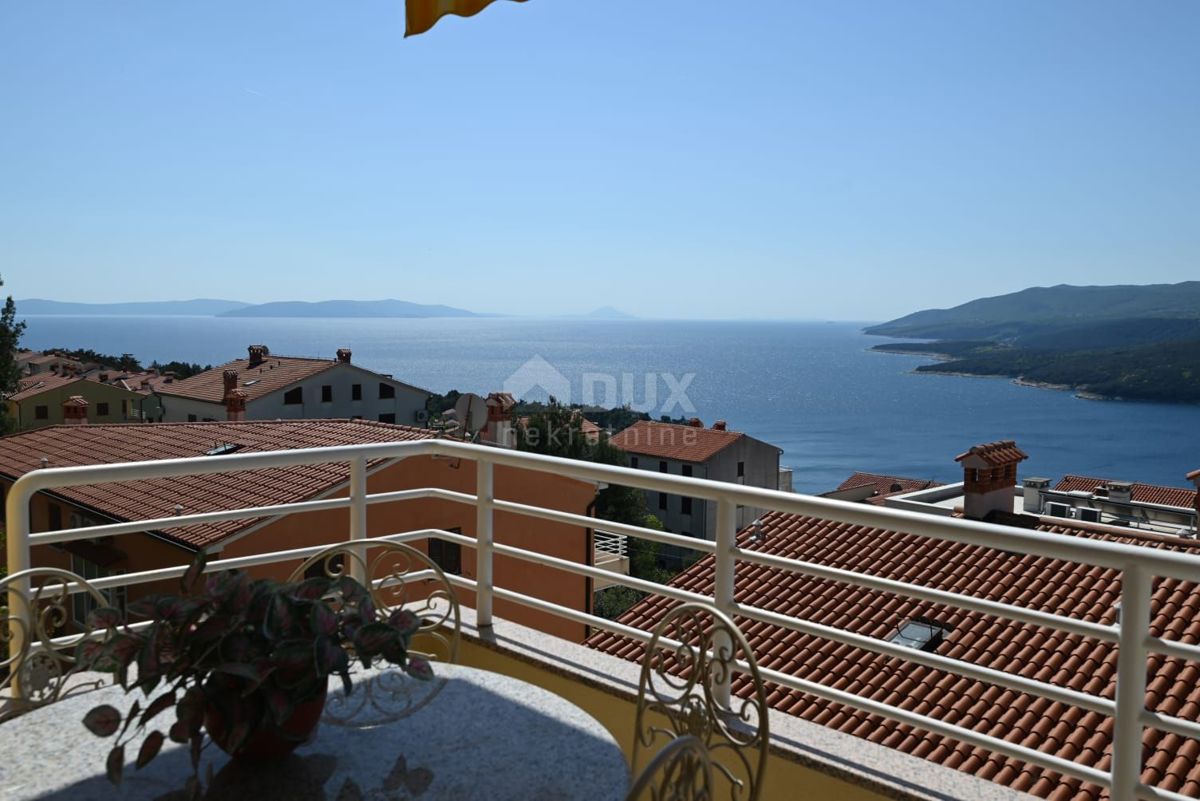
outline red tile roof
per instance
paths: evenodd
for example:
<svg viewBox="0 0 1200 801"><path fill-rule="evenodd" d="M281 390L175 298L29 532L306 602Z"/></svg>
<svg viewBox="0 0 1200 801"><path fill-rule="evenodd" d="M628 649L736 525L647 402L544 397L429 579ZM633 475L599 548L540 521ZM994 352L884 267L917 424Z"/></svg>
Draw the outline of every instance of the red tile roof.
<svg viewBox="0 0 1200 801"><path fill-rule="evenodd" d="M54 467L202 456L215 446L228 443L240 445L238 454L313 447L429 439L431 431L367 421L329 420L53 426L0 438L0 474L13 480L38 467L43 457ZM136 520L172 516L178 503L186 514L292 502L312 497L347 480L346 464L325 464L57 489L53 494L117 520ZM189 526L161 531L166 537L189 547L208 547L259 520L241 520Z"/></svg>
<svg viewBox="0 0 1200 801"><path fill-rule="evenodd" d="M49 373L42 373L26 378L20 379L17 392L7 396L7 400L19 402L77 381L86 380L80 377Z"/></svg>
<svg viewBox="0 0 1200 801"><path fill-rule="evenodd" d="M1157 504L1188 508L1192 508L1195 504L1197 488L1184 488L1138 483L1132 483L1132 500L1136 502ZM1078 491L1093 492L1096 488L1105 486L1111 479L1099 478L1067 474L1055 487L1055 491Z"/></svg>
<svg viewBox="0 0 1200 801"><path fill-rule="evenodd" d="M745 435L737 432L677 424L663 423L651 421L639 421L611 437L612 444L630 453L697 463L704 462Z"/></svg>
<svg viewBox="0 0 1200 801"><path fill-rule="evenodd" d="M815 518L772 512L760 518L764 541L752 542L750 528L738 534L739 547L1107 624L1114 623L1121 579L1116 571ZM761 665L1104 769L1111 760L1112 718L783 628L737 618ZM1109 698L1114 694L1117 654L1115 644L888 593L742 562L738 567L736 601L875 638L888 638L903 621L922 615L951 628L938 654ZM1093 801L1106 796L1098 787L906 725L776 685L768 685L768 699L775 709L1054 801ZM1145 783L1200 797L1200 742L1147 728ZM1200 664L1154 655L1150 660L1146 707L1194 721L1200 720ZM1195 582L1160 580L1154 586L1152 633L1191 644L1200 643L1200 589ZM1041 527L1044 531L1200 553L1200 544L1171 538L1124 536L1068 525ZM705 595L714 590L714 558L711 554L676 576L669 585ZM677 602L651 595L620 618L621 623L648 630ZM603 632L587 640L594 648L635 661L642 657L641 643ZM734 691L748 695L744 676Z"/></svg>
<svg viewBox="0 0 1200 801"><path fill-rule="evenodd" d="M224 371L231 370L238 373L238 387L247 393L247 400L252 401L332 368L340 363L335 359L323 359L277 356L268 356L255 367L249 367L249 359L239 359L203 372L189 378L160 385L158 389L159 394L183 397L214 403L222 403L224 398Z"/></svg>
<svg viewBox="0 0 1200 801"><path fill-rule="evenodd" d="M905 492L910 492L942 486L940 482L932 480L917 479L864 472L855 472L838 486L837 492L869 486L875 486L875 495L882 496Z"/></svg>
<svg viewBox="0 0 1200 801"><path fill-rule="evenodd" d="M1028 455L1018 448L1014 440L1002 440L974 446L967 451L955 457L955 461L961 462L973 456L978 457L991 466L1002 466L1027 459Z"/></svg>

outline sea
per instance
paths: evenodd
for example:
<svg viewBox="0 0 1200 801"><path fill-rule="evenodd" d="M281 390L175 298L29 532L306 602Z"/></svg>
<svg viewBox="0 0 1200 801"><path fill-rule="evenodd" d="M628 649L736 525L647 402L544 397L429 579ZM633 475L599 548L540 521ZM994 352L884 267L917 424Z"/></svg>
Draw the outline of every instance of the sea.
<svg viewBox="0 0 1200 801"><path fill-rule="evenodd" d="M913 371L926 358L873 352L869 348L886 340L862 334L866 322L669 321L493 318L381 319L287 319L198 317L26 316L25 348L84 347L108 354L132 353L145 364L175 360L216 365L245 355L248 344L265 344L276 355L333 357L338 348L352 348L355 363L429 390L485 393L509 389L529 399L545 399L551 392L564 401L630 406L650 414L727 420L728 426L780 447L797 491L815 493L831 490L856 470L947 481L962 477L953 457L974 444L1012 438L1030 455L1020 474L1057 479L1067 473L1188 487L1184 475L1200 466L1200 406L1084 399L1065 391L1018 386L1009 379L920 374Z"/></svg>

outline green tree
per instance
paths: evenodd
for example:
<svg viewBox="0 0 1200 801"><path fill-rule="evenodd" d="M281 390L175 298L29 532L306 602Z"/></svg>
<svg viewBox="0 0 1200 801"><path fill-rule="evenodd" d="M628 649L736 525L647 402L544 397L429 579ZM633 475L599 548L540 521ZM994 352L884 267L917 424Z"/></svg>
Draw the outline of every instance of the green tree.
<svg viewBox="0 0 1200 801"><path fill-rule="evenodd" d="M0 397L5 397L17 391L22 373L15 359L21 337L25 329L25 322L16 320L16 308L12 295L8 296L0 313ZM6 404L0 403L0 435L11 433L15 428L15 422L9 416ZM4 285L0 278L0 286Z"/></svg>

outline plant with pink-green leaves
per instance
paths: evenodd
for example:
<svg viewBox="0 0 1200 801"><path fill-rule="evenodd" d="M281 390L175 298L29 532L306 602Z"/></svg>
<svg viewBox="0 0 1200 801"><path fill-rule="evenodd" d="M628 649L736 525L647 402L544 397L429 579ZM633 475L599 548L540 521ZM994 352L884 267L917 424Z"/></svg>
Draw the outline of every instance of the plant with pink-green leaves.
<svg viewBox="0 0 1200 801"><path fill-rule="evenodd" d="M89 615L89 629L106 632L104 637L81 642L76 654L78 669L110 672L126 691L141 691L149 701L144 705L137 700L123 713L107 703L94 708L84 717L84 725L97 736L116 738L107 758L107 776L114 785L121 782L127 746L140 739L135 765L139 769L155 758L167 740L189 746L194 773L188 783L198 793L198 766L207 738L205 720L216 711L225 725L221 746L233 754L255 733L265 730L281 733L298 706L323 698L331 674L340 676L345 692L352 692L351 659L357 659L368 669L376 659L388 662L421 680L433 677L428 661L408 654L409 641L422 622L410 611L377 609L367 588L347 575L311 578L292 583L252 578L237 570L204 575L205 560L202 553L183 576L180 595L155 595L129 604L129 617L150 621L144 628L131 628L118 609L98 608ZM166 730L153 724L160 714L173 707L176 719Z"/></svg>

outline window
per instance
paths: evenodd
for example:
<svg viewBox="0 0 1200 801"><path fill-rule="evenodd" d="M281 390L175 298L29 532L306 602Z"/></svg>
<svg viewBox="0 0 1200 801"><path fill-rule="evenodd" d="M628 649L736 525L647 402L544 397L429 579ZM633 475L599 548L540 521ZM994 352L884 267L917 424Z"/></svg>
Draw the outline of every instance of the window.
<svg viewBox="0 0 1200 801"><path fill-rule="evenodd" d="M89 613L98 607L98 602L88 593L77 593L72 596L72 615L75 622L81 626L86 625L86 620ZM92 580L109 576L111 572L88 560L76 555L72 555L71 562L71 570L86 580ZM124 614L126 605L126 588L123 586L100 592L107 600L109 606L117 609Z"/></svg>
<svg viewBox="0 0 1200 801"><path fill-rule="evenodd" d="M935 651L949 632L949 628L932 620L919 616L903 622L888 640L894 644L930 652Z"/></svg>
<svg viewBox="0 0 1200 801"><path fill-rule="evenodd" d="M48 508L49 512L48 525L48 530L53 531L61 530L63 526L62 508L56 504L50 504Z"/></svg>
<svg viewBox="0 0 1200 801"><path fill-rule="evenodd" d="M358 401L362 400L362 384L353 384L351 390L352 388L352 400Z"/></svg>
<svg viewBox="0 0 1200 801"><path fill-rule="evenodd" d="M39 405L35 407L35 419L42 420L48 419L48 405Z"/></svg>
<svg viewBox="0 0 1200 801"><path fill-rule="evenodd" d="M659 501L658 505L660 510L667 510L667 494L663 493L659 493Z"/></svg>
<svg viewBox="0 0 1200 801"><path fill-rule="evenodd" d="M98 402L96 408L96 412L97 416L109 416L109 404L106 402Z"/></svg>
<svg viewBox="0 0 1200 801"><path fill-rule="evenodd" d="M681 497L681 513L685 515L692 515L692 505L693 499L689 497Z"/></svg>
<svg viewBox="0 0 1200 801"><path fill-rule="evenodd" d="M284 395L283 403L286 405L298 405L303 403L303 387L297 387L286 392Z"/></svg>
<svg viewBox="0 0 1200 801"><path fill-rule="evenodd" d="M693 477L693 467L690 465L683 465L681 469L683 476L688 477Z"/></svg>
<svg viewBox="0 0 1200 801"><path fill-rule="evenodd" d="M457 543L430 538L428 545L430 559L442 569L446 574L461 575L462 571L462 561L461 546ZM446 530L455 533L461 533L461 529L454 528Z"/></svg>
<svg viewBox="0 0 1200 801"><path fill-rule="evenodd" d="M630 456L630 466L633 468L638 468L639 464L638 457L636 456Z"/></svg>
<svg viewBox="0 0 1200 801"><path fill-rule="evenodd" d="M381 382L379 384L379 399L391 399L395 397L395 389L392 385Z"/></svg>
<svg viewBox="0 0 1200 801"><path fill-rule="evenodd" d="M198 419L196 414L188 414L187 417L187 422L197 422Z"/></svg>
<svg viewBox="0 0 1200 801"><path fill-rule="evenodd" d="M332 385L322 385L321 390L321 402L326 403L332 402L333 398Z"/></svg>
<svg viewBox="0 0 1200 801"><path fill-rule="evenodd" d="M396 417L395 413L382 413L378 415L378 421L382 423L387 423L394 424L396 421Z"/></svg>
<svg viewBox="0 0 1200 801"><path fill-rule="evenodd" d="M737 464L737 477L742 478L745 476L745 465L744 461L739 461Z"/></svg>
<svg viewBox="0 0 1200 801"><path fill-rule="evenodd" d="M664 473L668 472L668 466L666 461L659 461L659 471Z"/></svg>

